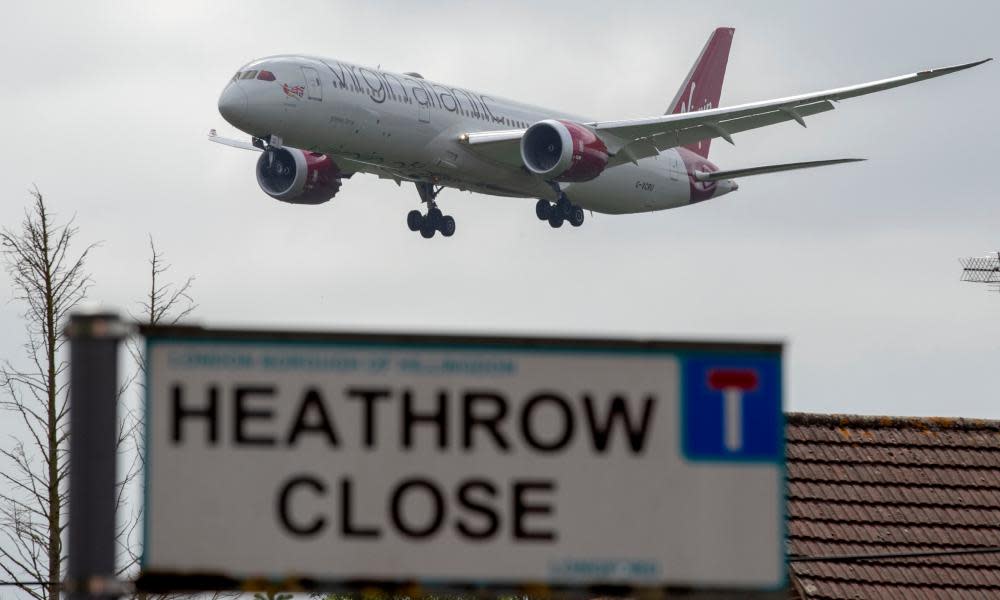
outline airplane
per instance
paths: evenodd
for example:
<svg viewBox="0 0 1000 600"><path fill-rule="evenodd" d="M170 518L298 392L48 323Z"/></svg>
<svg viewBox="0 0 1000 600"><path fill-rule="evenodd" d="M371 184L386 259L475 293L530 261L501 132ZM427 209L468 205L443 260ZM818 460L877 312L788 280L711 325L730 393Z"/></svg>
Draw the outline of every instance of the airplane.
<svg viewBox="0 0 1000 600"><path fill-rule="evenodd" d="M708 159L712 139L720 138L732 144L737 133L791 121L805 127L807 117L835 109L835 102L918 82L977 66L991 59L929 70L857 85L722 108L719 101L735 29L722 27L713 32L665 113L647 118L599 121L428 80L415 72L395 73L332 59L301 55L282 55L255 60L240 68L225 87L217 103L225 121L252 137L250 142L220 137L212 129L209 140L262 153L255 166L258 185L269 197L291 204L321 204L335 197L344 181L359 172L414 185L427 211L411 210L406 219L409 229L427 238L454 235L456 220L440 210L435 199L444 188L508 197L537 199L534 214L554 228L583 225L586 210L606 214L640 213L682 207L737 191L737 178L852 162L854 158L801 162L722 170Z"/></svg>

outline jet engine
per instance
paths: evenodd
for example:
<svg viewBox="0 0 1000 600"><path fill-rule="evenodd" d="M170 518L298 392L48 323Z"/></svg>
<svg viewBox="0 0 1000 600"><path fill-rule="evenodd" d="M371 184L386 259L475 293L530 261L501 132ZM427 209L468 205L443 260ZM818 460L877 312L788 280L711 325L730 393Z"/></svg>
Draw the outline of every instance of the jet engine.
<svg viewBox="0 0 1000 600"><path fill-rule="evenodd" d="M270 147L263 152L256 165L256 175L258 183L262 190L271 197L281 201L296 204L320 204L331 200L340 188L342 174L336 164L327 155L290 148L278 148Z"/></svg>
<svg viewBox="0 0 1000 600"><path fill-rule="evenodd" d="M564 120L544 120L531 125L522 136L520 149L523 163L530 171L550 181L567 182L584 182L595 178L606 168L608 161L608 153L606 145L594 132L580 124Z"/></svg>

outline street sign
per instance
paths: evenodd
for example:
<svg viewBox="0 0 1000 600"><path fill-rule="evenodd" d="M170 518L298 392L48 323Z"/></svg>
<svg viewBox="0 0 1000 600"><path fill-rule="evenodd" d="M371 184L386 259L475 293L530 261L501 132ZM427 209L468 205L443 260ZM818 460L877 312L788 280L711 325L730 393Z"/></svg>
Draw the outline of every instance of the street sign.
<svg viewBox="0 0 1000 600"><path fill-rule="evenodd" d="M151 328L144 331L147 340L146 463L145 527L141 587L164 589L232 587L263 579L324 587L421 585L436 588L579 590L599 586L658 588L677 586L749 590L780 589L785 583L781 345L574 339L252 332L187 328Z"/></svg>

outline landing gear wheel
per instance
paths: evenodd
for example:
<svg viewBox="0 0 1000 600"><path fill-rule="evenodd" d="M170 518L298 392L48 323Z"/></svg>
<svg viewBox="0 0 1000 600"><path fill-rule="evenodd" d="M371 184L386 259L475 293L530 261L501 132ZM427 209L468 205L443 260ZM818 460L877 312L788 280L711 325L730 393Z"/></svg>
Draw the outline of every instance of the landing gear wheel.
<svg viewBox="0 0 1000 600"><path fill-rule="evenodd" d="M556 206L557 211L565 218L568 218L573 207L572 203L569 200L564 194L558 199Z"/></svg>
<svg viewBox="0 0 1000 600"><path fill-rule="evenodd" d="M540 199L536 204L536 215L538 219L543 221L548 220L553 210L551 203L544 199Z"/></svg>
<svg viewBox="0 0 1000 600"><path fill-rule="evenodd" d="M432 238L438 231L447 238L454 234L456 227L454 218L450 216L445 216L435 203L435 199L445 186L436 186L429 182L417 182L416 186L422 202L427 204L427 211L426 216L417 210L410 211L407 217L407 224L412 231L419 231L422 237L426 239Z"/></svg>
<svg viewBox="0 0 1000 600"><path fill-rule="evenodd" d="M444 216L440 221L438 228L444 237L451 237L455 233L456 227L455 219L450 216Z"/></svg>
<svg viewBox="0 0 1000 600"><path fill-rule="evenodd" d="M411 210L407 216L407 224L410 230L415 232L421 229L422 224L423 220L423 215L417 210Z"/></svg>
<svg viewBox="0 0 1000 600"><path fill-rule="evenodd" d="M562 226L564 220L562 215L558 213L555 213L549 216L548 221L549 225L553 228L558 228Z"/></svg>
<svg viewBox="0 0 1000 600"><path fill-rule="evenodd" d="M573 227L578 227L582 225L584 221L585 217L584 211L581 207L577 206L573 206L570 210L568 219L570 223Z"/></svg>

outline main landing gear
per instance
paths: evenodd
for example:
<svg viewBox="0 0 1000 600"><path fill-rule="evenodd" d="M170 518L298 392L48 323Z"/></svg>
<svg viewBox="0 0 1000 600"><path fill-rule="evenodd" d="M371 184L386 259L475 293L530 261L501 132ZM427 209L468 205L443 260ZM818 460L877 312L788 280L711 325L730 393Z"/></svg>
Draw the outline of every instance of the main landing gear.
<svg viewBox="0 0 1000 600"><path fill-rule="evenodd" d="M435 187L430 183L417 182L416 186L422 202L427 203L428 208L426 216L418 210L411 210L407 216L407 225L411 231L419 231L423 238L432 238L437 231L447 238L455 234L456 224L454 217L443 214L436 204L435 199L444 186Z"/></svg>
<svg viewBox="0 0 1000 600"><path fill-rule="evenodd" d="M549 225L554 228L560 228L565 220L574 227L578 227L582 225L585 219L584 212L582 208L571 203L565 195L561 195L559 199L555 204L543 199L538 200L536 207L536 215L540 221L548 221Z"/></svg>

